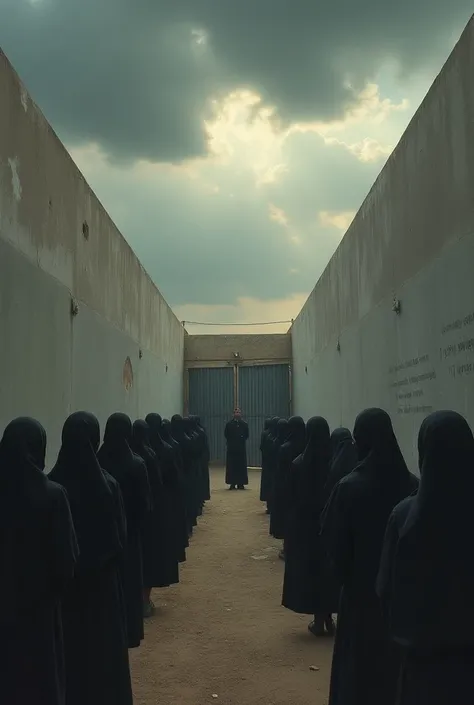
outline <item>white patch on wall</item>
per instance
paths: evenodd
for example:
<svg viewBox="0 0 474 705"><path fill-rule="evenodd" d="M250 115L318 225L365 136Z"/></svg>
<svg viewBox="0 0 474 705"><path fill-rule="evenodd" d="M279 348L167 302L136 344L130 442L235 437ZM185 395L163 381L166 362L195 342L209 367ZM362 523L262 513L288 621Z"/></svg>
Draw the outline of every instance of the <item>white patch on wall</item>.
<svg viewBox="0 0 474 705"><path fill-rule="evenodd" d="M19 165L19 161L16 157L14 158L9 158L8 161L12 174L12 184L13 194L17 202L21 201L22 192L22 188L18 172Z"/></svg>
<svg viewBox="0 0 474 705"><path fill-rule="evenodd" d="M26 90L23 86L21 86L20 91L20 100L25 112L27 112L28 108L28 94Z"/></svg>

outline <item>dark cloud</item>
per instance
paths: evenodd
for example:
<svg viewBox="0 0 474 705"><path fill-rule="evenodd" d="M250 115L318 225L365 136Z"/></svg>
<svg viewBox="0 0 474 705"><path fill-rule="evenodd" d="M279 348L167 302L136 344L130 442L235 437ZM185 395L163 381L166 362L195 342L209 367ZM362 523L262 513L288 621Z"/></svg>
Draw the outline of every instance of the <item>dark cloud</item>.
<svg viewBox="0 0 474 705"><path fill-rule="evenodd" d="M374 75L384 59L398 59L405 73L427 65L437 69L448 52L453 31L460 30L472 11L471 0L399 0L390 4L374 0L239 0L0 0L0 43L61 137L70 143L99 142L111 158L118 160L144 158L160 161L177 161L205 153L206 143L202 125L210 97L242 85L259 90L269 102L276 104L284 121L325 119L342 113L348 97L342 85L348 74L357 86ZM191 40L196 29L208 36L205 47Z"/></svg>
<svg viewBox="0 0 474 705"><path fill-rule="evenodd" d="M308 133L289 137L284 156L289 168L279 182L255 189L254 173L237 174L225 166L206 167L204 177L188 178L184 170L158 166L142 175L139 169L109 168L105 165L93 166L94 160L85 156L79 163L93 188L100 194L101 200L171 305L190 304L233 304L242 296L268 300L310 290L336 248L342 233L336 229L322 227L318 221L319 212L356 210L372 184L381 163L362 164L342 146L326 146L319 135ZM269 210L272 205L284 211L289 222L288 226L271 220ZM214 184L220 184L219 192L212 191ZM299 238L299 242L292 241L293 234Z"/></svg>

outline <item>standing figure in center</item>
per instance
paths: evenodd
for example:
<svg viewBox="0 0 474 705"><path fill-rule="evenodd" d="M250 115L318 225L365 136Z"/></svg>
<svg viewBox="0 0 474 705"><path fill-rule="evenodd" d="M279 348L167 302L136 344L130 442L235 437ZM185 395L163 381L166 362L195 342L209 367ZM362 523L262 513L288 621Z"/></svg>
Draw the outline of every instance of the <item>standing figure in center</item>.
<svg viewBox="0 0 474 705"><path fill-rule="evenodd" d="M239 489L243 491L248 484L248 475L246 445L249 435L249 431L248 424L243 420L241 410L236 408L232 419L226 425L224 433L227 445L226 460L226 476L225 480L231 490Z"/></svg>

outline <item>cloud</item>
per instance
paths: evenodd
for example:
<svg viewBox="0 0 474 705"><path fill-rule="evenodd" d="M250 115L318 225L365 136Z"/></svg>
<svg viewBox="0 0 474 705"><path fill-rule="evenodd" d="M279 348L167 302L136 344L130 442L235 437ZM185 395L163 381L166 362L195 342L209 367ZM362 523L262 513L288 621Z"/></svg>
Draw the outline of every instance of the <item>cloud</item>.
<svg viewBox="0 0 474 705"><path fill-rule="evenodd" d="M354 218L356 212L352 211L336 212L321 211L319 214L319 222L325 227L333 227L344 232L346 231Z"/></svg>
<svg viewBox="0 0 474 705"><path fill-rule="evenodd" d="M240 297L234 305L215 305L209 306L198 304L190 304L176 307L175 311L180 320L184 321L186 329L190 334L216 334L222 332L223 328L222 324L225 323L224 329L227 334L238 333L251 333L258 334L287 332L291 324L291 320L295 318L301 309L307 297L306 292L301 292L284 299L277 299L266 301L245 297ZM204 323L216 324L218 325L201 325ZM257 325L262 322L266 325Z"/></svg>
<svg viewBox="0 0 474 705"><path fill-rule="evenodd" d="M381 66L391 60L403 79L425 69L431 76L451 48L452 34L462 28L472 11L470 0L431 0L428 12L425 0L400 0L389 5L372 0L355 3L350 0L323 4L308 0L241 0L237 3L223 0L140 0L136 3L115 0L1 0L0 42L63 140L74 146L96 142L110 159L118 161L141 159L176 162L207 154L209 146L204 122L212 112L212 102L242 88L261 96L285 125L325 122L342 117L358 91L373 80Z"/></svg>
<svg viewBox="0 0 474 705"><path fill-rule="evenodd" d="M242 0L238 3L222 0L100 0L0 0L0 43L86 177L155 282L181 319L209 322L241 322L290 319L295 316L317 280L449 50L471 11L469 0L455 0L448 6L440 0L432 0L429 13L423 0L405 0L385 6L373 0L319 4L311 0ZM275 327L191 327L190 332L280 332L288 326Z"/></svg>
<svg viewBox="0 0 474 705"><path fill-rule="evenodd" d="M311 289L339 242L343 232L340 226L349 211L354 212L369 189L383 161L362 163L343 144L333 143L316 131L299 132L285 129L275 120L273 111L255 94L245 92L231 94L206 125L212 150L209 157L185 162L181 165L157 164L143 160L132 165L110 164L98 144L72 149L72 156L171 305L177 307L192 303L207 306L234 306L243 299L264 301L283 300ZM321 211L333 214L334 221L320 219ZM346 139L346 133L339 129L340 139ZM341 189L341 171L344 175L344 185Z"/></svg>

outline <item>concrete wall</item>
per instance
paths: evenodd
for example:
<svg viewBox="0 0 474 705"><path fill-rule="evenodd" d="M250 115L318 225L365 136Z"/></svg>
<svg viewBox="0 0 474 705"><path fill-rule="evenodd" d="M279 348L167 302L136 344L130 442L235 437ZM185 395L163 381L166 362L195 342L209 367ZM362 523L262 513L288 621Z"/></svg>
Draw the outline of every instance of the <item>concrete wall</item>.
<svg viewBox="0 0 474 705"><path fill-rule="evenodd" d="M187 368L201 367L225 366L229 364L245 364L249 365L269 363L273 364L290 362L292 353L291 348L291 337L287 334L275 334L257 335L243 334L241 335L187 335L185 339L185 364ZM239 353L239 358L234 357L234 353Z"/></svg>
<svg viewBox="0 0 474 705"><path fill-rule="evenodd" d="M343 424L352 427L358 411L374 404L390 411L410 467L417 468L416 438L421 420L433 409L450 408L462 412L474 424L474 93L471 82L474 75L474 23L472 19L461 39L373 187L342 242L292 327L294 402L296 411L306 417L316 413L325 415L332 426ZM400 300L400 314L393 311L393 298Z"/></svg>
<svg viewBox="0 0 474 705"><path fill-rule="evenodd" d="M0 51L0 431L11 418L20 415L30 415L39 419L47 428L49 440L49 460L54 459L64 418L73 410L84 409L94 412L103 424L110 413L120 410L135 418L155 409L168 415L182 410L184 330L95 196L36 106L32 102L4 55ZM77 303L77 315L71 315L71 299Z"/></svg>

